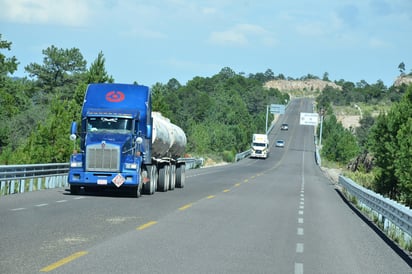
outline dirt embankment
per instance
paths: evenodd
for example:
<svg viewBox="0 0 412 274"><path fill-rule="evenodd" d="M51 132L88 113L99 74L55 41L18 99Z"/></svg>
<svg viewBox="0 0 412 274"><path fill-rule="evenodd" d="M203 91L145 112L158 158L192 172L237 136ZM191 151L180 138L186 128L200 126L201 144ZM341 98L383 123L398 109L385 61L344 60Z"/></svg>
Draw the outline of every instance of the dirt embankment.
<svg viewBox="0 0 412 274"><path fill-rule="evenodd" d="M360 126L359 119L360 121L361 117L360 115L337 115L337 120L342 123L343 127L349 129L354 129Z"/></svg>
<svg viewBox="0 0 412 274"><path fill-rule="evenodd" d="M341 90L342 88L334 83L329 81L325 81L317 79L310 79L306 80L275 80L269 81L265 83L265 87L270 88L275 88L282 92L297 91L322 91L328 86L336 89Z"/></svg>

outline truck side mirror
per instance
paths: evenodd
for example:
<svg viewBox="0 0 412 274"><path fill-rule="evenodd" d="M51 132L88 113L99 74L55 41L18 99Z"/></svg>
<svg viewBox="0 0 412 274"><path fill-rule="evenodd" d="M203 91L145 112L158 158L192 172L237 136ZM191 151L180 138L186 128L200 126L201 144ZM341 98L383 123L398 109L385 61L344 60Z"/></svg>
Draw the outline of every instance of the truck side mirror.
<svg viewBox="0 0 412 274"><path fill-rule="evenodd" d="M72 122L71 127L70 134L71 132L70 139L71 140L73 141L76 140L77 136L76 137L77 131L77 124L76 122Z"/></svg>

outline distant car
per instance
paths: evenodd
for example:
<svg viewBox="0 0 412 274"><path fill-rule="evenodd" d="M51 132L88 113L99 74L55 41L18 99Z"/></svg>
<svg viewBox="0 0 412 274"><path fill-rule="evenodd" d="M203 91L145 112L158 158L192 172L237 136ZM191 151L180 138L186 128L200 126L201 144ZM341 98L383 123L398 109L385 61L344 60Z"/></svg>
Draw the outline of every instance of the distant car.
<svg viewBox="0 0 412 274"><path fill-rule="evenodd" d="M281 126L281 130L288 130L288 124L287 123L283 123Z"/></svg>
<svg viewBox="0 0 412 274"><path fill-rule="evenodd" d="M276 147L284 147L285 145L285 144L284 140L277 140L275 144Z"/></svg>

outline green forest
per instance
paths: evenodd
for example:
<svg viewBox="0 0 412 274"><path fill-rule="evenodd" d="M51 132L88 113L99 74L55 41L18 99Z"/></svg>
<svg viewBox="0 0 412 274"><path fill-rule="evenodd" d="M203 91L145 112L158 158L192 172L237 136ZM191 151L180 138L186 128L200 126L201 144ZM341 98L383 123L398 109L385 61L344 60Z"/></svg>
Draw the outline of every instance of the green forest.
<svg viewBox="0 0 412 274"><path fill-rule="evenodd" d="M105 58L103 52L99 52L92 64L88 64L78 48L64 49L51 46L43 50L43 63L30 63L24 68L29 77L19 78L13 76L19 65L18 58L13 56L12 42L3 40L0 33L0 113L2 117L0 127L0 164L67 163L74 146L69 139L70 122L80 120L80 112L87 83L116 82L105 67ZM357 83L341 80L333 82L342 89L328 87L321 91L309 91L317 96L316 103L319 113L323 114L323 138L321 154L323 158L351 168L351 172L367 174L370 179L368 187L386 196L412 206L412 85L406 85L386 87L382 81L370 84L362 80ZM263 87L267 81L286 78L281 74L275 75L271 69L253 74L237 73L227 66L211 77L196 76L184 85L173 78L166 83L157 83L151 86L154 111L159 111L184 130L188 139L187 153L192 156L205 157L219 157L225 161L233 161L235 154L249 149L250 139L253 133L265 131L267 104L283 104L290 100L289 95L276 89ZM338 121L334 112L334 106L349 106L356 103L364 103L377 106L387 106L379 111L378 115L366 112L360 122L360 128L347 129ZM405 66L402 62L398 67L401 75L405 75ZM309 74L297 80L314 79L319 77ZM323 80L330 81L325 73ZM144 84L136 79L134 83Z"/></svg>

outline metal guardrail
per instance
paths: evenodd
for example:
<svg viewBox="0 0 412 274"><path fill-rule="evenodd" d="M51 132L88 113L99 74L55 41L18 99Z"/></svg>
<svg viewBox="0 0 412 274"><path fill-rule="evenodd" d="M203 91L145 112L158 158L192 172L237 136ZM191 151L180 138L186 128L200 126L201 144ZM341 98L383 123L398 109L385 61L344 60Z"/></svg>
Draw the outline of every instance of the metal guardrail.
<svg viewBox="0 0 412 274"><path fill-rule="evenodd" d="M361 186L357 184L350 179L340 175L339 178L339 184L351 195L356 198L358 202L375 212L379 215L379 217L384 223L388 221L393 224L411 237L412 237L412 209L396 202Z"/></svg>
<svg viewBox="0 0 412 274"><path fill-rule="evenodd" d="M240 153L239 153L235 155L235 162L237 162L247 157L251 154L251 149L248 150Z"/></svg>
<svg viewBox="0 0 412 274"><path fill-rule="evenodd" d="M18 193L29 192L37 190L54 188L59 187L64 187L68 185L67 180L67 176L69 169L69 163L52 163L50 164L41 164L19 165L0 165L0 196L5 195ZM201 167L205 161L201 158L200 159L194 158L181 158L178 160L186 163L186 169L192 169Z"/></svg>
<svg viewBox="0 0 412 274"><path fill-rule="evenodd" d="M52 164L42 164L20 165L0 165L0 196L8 194L21 193L29 191L59 187L67 185L67 175L69 168L69 163L56 163Z"/></svg>
<svg viewBox="0 0 412 274"><path fill-rule="evenodd" d="M177 160L185 162L185 164L186 170L191 169L199 168L199 167L203 166L204 162L204 159L202 158L180 158Z"/></svg>
<svg viewBox="0 0 412 274"><path fill-rule="evenodd" d="M64 174L68 173L69 169L69 163L56 163L52 164L41 164L19 165L0 165L0 181L4 181L20 179L28 179L40 177L54 176L58 174Z"/></svg>

